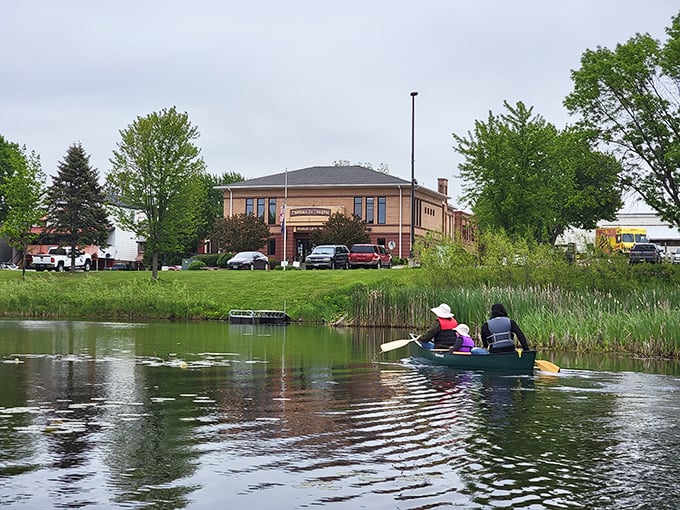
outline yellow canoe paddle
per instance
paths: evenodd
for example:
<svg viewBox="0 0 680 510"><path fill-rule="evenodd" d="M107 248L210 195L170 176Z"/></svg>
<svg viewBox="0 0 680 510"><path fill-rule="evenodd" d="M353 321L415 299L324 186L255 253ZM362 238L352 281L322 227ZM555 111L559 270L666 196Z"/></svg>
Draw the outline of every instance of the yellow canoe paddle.
<svg viewBox="0 0 680 510"><path fill-rule="evenodd" d="M534 363L536 367L545 372L558 373L560 372L560 367L552 362L545 360L540 360L536 359ZM519 357L521 357L523 351L521 348L517 348L516 350Z"/></svg>
<svg viewBox="0 0 680 510"><path fill-rule="evenodd" d="M560 371L560 367L552 362L545 360L539 360L535 360L535 365L542 371L546 372L559 373Z"/></svg>

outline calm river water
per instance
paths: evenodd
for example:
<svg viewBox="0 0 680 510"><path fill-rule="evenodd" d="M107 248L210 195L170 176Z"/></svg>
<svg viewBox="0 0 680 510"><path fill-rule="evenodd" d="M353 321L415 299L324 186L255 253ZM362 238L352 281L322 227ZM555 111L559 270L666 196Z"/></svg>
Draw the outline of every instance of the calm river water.
<svg viewBox="0 0 680 510"><path fill-rule="evenodd" d="M239 326L220 323L136 323L0 320L0 507L35 509L65 508L258 509L344 508L348 509L515 508L538 509L680 509L680 370L677 363L539 353L563 367L561 374L508 375L456 371L448 368L419 366L406 359L406 350L381 354L378 344L405 336L403 331L347 330L293 325L286 327Z"/></svg>

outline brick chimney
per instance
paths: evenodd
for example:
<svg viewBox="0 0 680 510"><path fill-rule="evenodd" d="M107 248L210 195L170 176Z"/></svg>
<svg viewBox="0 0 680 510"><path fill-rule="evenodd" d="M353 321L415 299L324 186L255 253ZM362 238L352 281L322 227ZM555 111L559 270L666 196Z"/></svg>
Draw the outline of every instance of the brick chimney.
<svg viewBox="0 0 680 510"><path fill-rule="evenodd" d="M438 192L444 195L448 195L448 179L446 178L438 178Z"/></svg>

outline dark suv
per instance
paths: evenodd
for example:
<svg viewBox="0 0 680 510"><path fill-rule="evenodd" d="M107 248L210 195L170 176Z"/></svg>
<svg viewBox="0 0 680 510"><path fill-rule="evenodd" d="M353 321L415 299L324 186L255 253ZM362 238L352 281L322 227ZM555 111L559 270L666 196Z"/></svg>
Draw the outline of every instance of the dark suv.
<svg viewBox="0 0 680 510"><path fill-rule="evenodd" d="M305 259L305 269L321 268L336 269L345 269L349 268L349 249L344 245L320 245L315 247L309 255Z"/></svg>
<svg viewBox="0 0 680 510"><path fill-rule="evenodd" d="M383 268L391 268L391 256L386 250L384 246L375 244L355 244L350 248L349 263L351 269L360 267Z"/></svg>
<svg viewBox="0 0 680 510"><path fill-rule="evenodd" d="M662 256L659 248L656 244L650 243L635 243L629 253L629 263L633 264L642 262L659 263L662 261Z"/></svg>

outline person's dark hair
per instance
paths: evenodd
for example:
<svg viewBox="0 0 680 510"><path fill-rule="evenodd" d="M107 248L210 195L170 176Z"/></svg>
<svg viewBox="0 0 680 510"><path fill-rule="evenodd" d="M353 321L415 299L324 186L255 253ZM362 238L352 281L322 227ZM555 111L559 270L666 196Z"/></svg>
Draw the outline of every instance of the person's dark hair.
<svg viewBox="0 0 680 510"><path fill-rule="evenodd" d="M492 318L497 317L508 317L507 311L505 309L503 305L499 303L496 303L492 305L491 310L491 316Z"/></svg>

